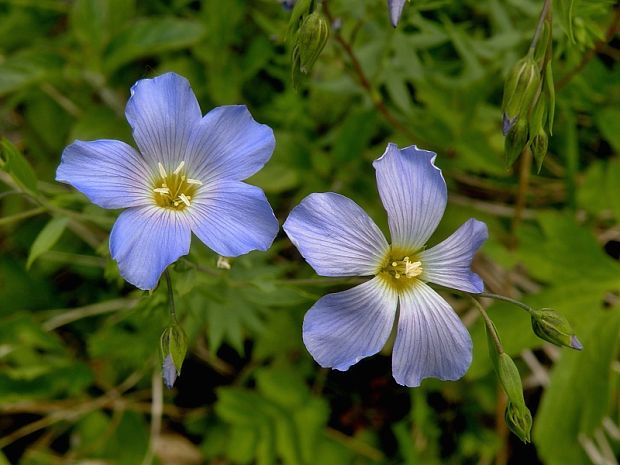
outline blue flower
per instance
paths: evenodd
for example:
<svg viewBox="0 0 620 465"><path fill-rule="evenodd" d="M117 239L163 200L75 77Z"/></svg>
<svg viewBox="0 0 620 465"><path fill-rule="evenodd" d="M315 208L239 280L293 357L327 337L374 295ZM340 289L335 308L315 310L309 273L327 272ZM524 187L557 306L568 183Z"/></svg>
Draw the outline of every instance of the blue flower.
<svg viewBox="0 0 620 465"><path fill-rule="evenodd" d="M189 251L192 232L211 249L222 256L238 256L252 250L267 250L278 232L278 223L262 190L241 181L257 172L271 157L275 143L272 128L255 122L245 106L226 106L215 108L203 117L197 100L186 79L174 73L168 73L158 77L140 80L132 87L125 113L140 152L123 142L114 140L75 141L64 150L56 175L58 181L68 183L83 193L94 203L104 208L127 208L119 216L111 232L110 247L112 258L117 261L121 275L129 282L142 289L154 289L165 268Z"/></svg>
<svg viewBox="0 0 620 465"><path fill-rule="evenodd" d="M361 359L379 352L389 338L399 306L398 327L392 356L393 376L399 384L418 387L424 378L435 377L444 380L455 380L463 376L471 363L472 345L469 333L448 303L426 283L430 282L472 293L482 292L484 286L479 276L471 271L471 263L475 253L488 236L486 224L471 218L444 241L429 249L424 247L443 216L447 200L447 188L440 170L434 164L435 154L413 146L400 150L395 144L389 144L384 154L374 162L379 193L387 213L392 242L391 246L372 219L351 199L335 193L309 194L290 214L283 227L293 243L319 275L336 277L353 276L374 276L369 281L348 290L323 296L307 313L303 325L303 340L310 353L321 366L344 371Z"/></svg>
<svg viewBox="0 0 620 465"><path fill-rule="evenodd" d="M391 24L396 27L400 19L406 0L389 0L387 1L390 18Z"/></svg>

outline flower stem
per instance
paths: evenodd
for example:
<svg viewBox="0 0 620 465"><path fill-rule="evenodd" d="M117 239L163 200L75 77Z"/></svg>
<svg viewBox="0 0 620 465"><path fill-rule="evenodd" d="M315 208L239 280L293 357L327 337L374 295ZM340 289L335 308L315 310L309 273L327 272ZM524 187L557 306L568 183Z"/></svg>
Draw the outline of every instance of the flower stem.
<svg viewBox="0 0 620 465"><path fill-rule="evenodd" d="M530 50L534 50L539 39L543 26L545 20L549 14L552 8L552 0L545 0L536 28L530 47Z"/></svg>
<svg viewBox="0 0 620 465"><path fill-rule="evenodd" d="M501 343L499 336L495 327L492 321L484 308L477 299L470 295L470 298L481 314L485 323L488 333L493 341L498 354L504 353L503 345Z"/></svg>
<svg viewBox="0 0 620 465"><path fill-rule="evenodd" d="M482 292L483 293L475 294L481 297L485 297L510 303L519 307L530 313L534 312L534 309L530 306L524 303L509 297L504 296L492 293Z"/></svg>
<svg viewBox="0 0 620 465"><path fill-rule="evenodd" d="M169 310L172 322L175 323L177 322L176 311L175 305L172 285L170 275L167 268L164 272L165 280L166 280L168 297L168 302Z"/></svg>

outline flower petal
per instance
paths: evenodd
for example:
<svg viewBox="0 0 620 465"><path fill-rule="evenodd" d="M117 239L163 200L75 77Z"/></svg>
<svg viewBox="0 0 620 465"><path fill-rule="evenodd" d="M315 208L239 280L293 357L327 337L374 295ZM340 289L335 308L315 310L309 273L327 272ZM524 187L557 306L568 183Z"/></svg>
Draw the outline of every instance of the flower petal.
<svg viewBox="0 0 620 465"><path fill-rule="evenodd" d="M388 243L377 226L361 207L347 197L334 193L316 193L308 196L297 206L293 209L283 226L288 236L309 264L322 276L362 276L375 275L388 249Z"/></svg>
<svg viewBox="0 0 620 465"><path fill-rule="evenodd" d="M481 293L484 289L484 284L479 276L471 270L471 264L475 253L488 237L488 232L486 224L474 219L468 219L455 233L439 244L421 253L419 257L423 264L424 271L421 278L426 281L468 292Z"/></svg>
<svg viewBox="0 0 620 465"><path fill-rule="evenodd" d="M425 283L419 282L416 286L400 295L400 312L397 335L392 357L394 378L400 384L411 387L419 386L423 378L434 377L443 380L455 380L461 378L470 366L472 358L472 343L469 333L459 318L447 302Z"/></svg>
<svg viewBox="0 0 620 465"><path fill-rule="evenodd" d="M188 218L183 212L151 206L125 210L118 218L112 229L110 239L110 251L113 259L117 261L121 276L130 283L143 290L150 290L156 287L159 279L165 268L180 257L189 253L191 234Z"/></svg>
<svg viewBox="0 0 620 465"><path fill-rule="evenodd" d="M200 121L202 116L199 105L187 79L174 73L167 73L152 79L142 79L135 83L131 90L131 95L127 104L125 113L127 119L133 130L133 136L141 152L153 169L157 169L157 162L162 163L166 171L172 171L187 157L187 146L192 132Z"/></svg>
<svg viewBox="0 0 620 465"><path fill-rule="evenodd" d="M387 212L393 246L416 250L421 248L432 234L442 218L447 200L447 188L440 169L434 165L435 153L419 149L414 145L401 150L394 144L390 143L382 156L373 163L376 170L377 184L382 201Z"/></svg>
<svg viewBox="0 0 620 465"><path fill-rule="evenodd" d="M218 179L243 180L254 174L263 167L272 155L275 144L275 140L272 129L268 126L255 121L246 107L242 105L217 107L204 116L191 135L188 149L189 155L188 163L196 169L195 177L206 183Z"/></svg>
<svg viewBox="0 0 620 465"><path fill-rule="evenodd" d="M391 24L396 27L400 19L405 4L405 0L388 0L388 6Z"/></svg>
<svg viewBox="0 0 620 465"><path fill-rule="evenodd" d="M104 208L122 208L149 204L152 198L148 185L148 170L142 158L133 148L122 142L114 140L99 140L87 142L77 140L63 150L61 161L56 173L56 181L70 184L83 193L94 203Z"/></svg>
<svg viewBox="0 0 620 465"><path fill-rule="evenodd" d="M190 212L191 228L198 238L218 254L231 257L240 255L255 250L267 250L271 245L279 229L279 225L267 200L263 191L258 187L249 185L239 181L219 181L219 182L203 186L189 208Z"/></svg>
<svg viewBox="0 0 620 465"><path fill-rule="evenodd" d="M376 277L371 280L348 290L323 296L306 314L303 325L303 340L308 350L316 361L322 366L344 371L361 359L379 352L386 342L390 334L396 312L397 300L397 292L385 285L381 278Z"/></svg>

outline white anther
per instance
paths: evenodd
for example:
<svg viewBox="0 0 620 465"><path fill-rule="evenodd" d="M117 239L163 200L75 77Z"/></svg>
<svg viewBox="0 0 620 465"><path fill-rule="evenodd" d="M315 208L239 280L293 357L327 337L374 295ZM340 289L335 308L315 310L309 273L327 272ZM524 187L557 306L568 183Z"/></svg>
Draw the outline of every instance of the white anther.
<svg viewBox="0 0 620 465"><path fill-rule="evenodd" d="M166 187L161 187L163 188L155 188L154 191L155 192L162 194L170 194L170 189Z"/></svg>
<svg viewBox="0 0 620 465"><path fill-rule="evenodd" d="M189 184L199 185L203 185L204 184L200 181L196 179L187 178L186 181Z"/></svg>
<svg viewBox="0 0 620 465"><path fill-rule="evenodd" d="M400 278L400 274L396 273L394 274L396 275L394 275L396 279L399 279Z"/></svg>
<svg viewBox="0 0 620 465"><path fill-rule="evenodd" d="M183 193L182 192L179 196L180 200L184 203L187 205L185 206L190 206L190 202L187 196Z"/></svg>
<svg viewBox="0 0 620 465"><path fill-rule="evenodd" d="M177 168L173 171L174 176L175 175L178 175L182 168L184 167L185 163L184 161L181 161Z"/></svg>
<svg viewBox="0 0 620 465"><path fill-rule="evenodd" d="M166 178L167 176L167 174L163 165L159 162L158 161L158 166L159 172L162 178Z"/></svg>
<svg viewBox="0 0 620 465"><path fill-rule="evenodd" d="M397 262L392 262L392 267L396 267L397 266Z"/></svg>

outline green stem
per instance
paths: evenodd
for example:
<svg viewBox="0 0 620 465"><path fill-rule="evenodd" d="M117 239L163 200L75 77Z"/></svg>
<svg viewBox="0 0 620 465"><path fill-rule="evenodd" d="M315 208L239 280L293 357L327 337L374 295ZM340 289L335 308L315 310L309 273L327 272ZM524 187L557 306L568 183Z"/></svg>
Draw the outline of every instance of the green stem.
<svg viewBox="0 0 620 465"><path fill-rule="evenodd" d="M175 305L172 285L170 275L167 269L164 272L164 274L167 286L168 300L169 308L171 319L173 323L177 323L176 310Z"/></svg>
<svg viewBox="0 0 620 465"><path fill-rule="evenodd" d="M507 302L517 306L525 310L529 313L536 311L532 307L526 304L514 299L504 296L492 293L486 292L481 292L483 293L475 294L481 297L485 297L493 299Z"/></svg>
<svg viewBox="0 0 620 465"><path fill-rule="evenodd" d="M530 51L534 50L539 39L543 26L544 22L552 8L552 0L545 0L536 28L530 47Z"/></svg>
<svg viewBox="0 0 620 465"><path fill-rule="evenodd" d="M0 219L0 225L3 225L29 218L40 214L45 213L46 209L41 207L40 208L36 208L17 214L5 217Z"/></svg>
<svg viewBox="0 0 620 465"><path fill-rule="evenodd" d="M495 327L492 321L483 306L474 297L470 295L470 298L481 314L485 323L487 330L491 337L493 341L496 348L497 353L500 354L504 353L503 345L501 343L499 336Z"/></svg>

